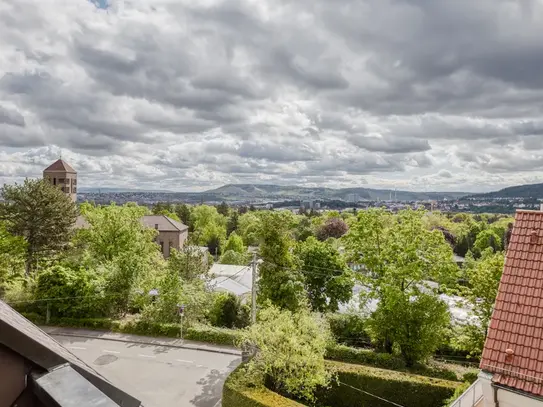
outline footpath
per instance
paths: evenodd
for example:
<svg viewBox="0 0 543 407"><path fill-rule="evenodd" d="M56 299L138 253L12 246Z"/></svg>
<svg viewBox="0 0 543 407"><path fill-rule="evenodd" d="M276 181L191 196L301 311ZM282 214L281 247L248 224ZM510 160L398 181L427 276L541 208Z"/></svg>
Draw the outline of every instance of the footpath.
<svg viewBox="0 0 543 407"><path fill-rule="evenodd" d="M189 349L193 350L241 356L241 352L233 347L222 345L213 345L205 343L184 340L179 338L157 337L144 336L111 332L107 331L62 327L39 326L43 331L52 336L62 336L97 339L129 343L138 343L148 345L160 346Z"/></svg>

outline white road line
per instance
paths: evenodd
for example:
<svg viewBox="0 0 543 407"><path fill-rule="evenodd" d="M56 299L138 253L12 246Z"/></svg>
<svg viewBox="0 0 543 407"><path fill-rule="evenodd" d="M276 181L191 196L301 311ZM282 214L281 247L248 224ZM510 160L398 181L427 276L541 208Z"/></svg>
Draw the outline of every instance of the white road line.
<svg viewBox="0 0 543 407"><path fill-rule="evenodd" d="M148 358L156 358L156 356L150 355L146 355L140 354L137 356Z"/></svg>
<svg viewBox="0 0 543 407"><path fill-rule="evenodd" d="M221 403L222 399L221 399L212 407L217 407L221 406Z"/></svg>
<svg viewBox="0 0 543 407"><path fill-rule="evenodd" d="M191 361L178 359L175 360L179 362L192 364L195 362Z"/></svg>
<svg viewBox="0 0 543 407"><path fill-rule="evenodd" d="M200 365L196 365L196 367L201 368L206 366Z"/></svg>
<svg viewBox="0 0 543 407"><path fill-rule="evenodd" d="M71 346L68 347L72 349L82 350L86 350L88 348L83 347Z"/></svg>
<svg viewBox="0 0 543 407"><path fill-rule="evenodd" d="M109 350L103 349L105 350L101 350L105 353L119 354L121 352Z"/></svg>

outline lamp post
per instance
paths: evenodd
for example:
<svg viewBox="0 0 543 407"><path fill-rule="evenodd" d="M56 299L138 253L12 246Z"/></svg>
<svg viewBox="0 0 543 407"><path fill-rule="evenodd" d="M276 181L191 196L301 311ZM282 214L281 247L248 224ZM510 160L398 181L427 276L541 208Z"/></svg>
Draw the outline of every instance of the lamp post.
<svg viewBox="0 0 543 407"><path fill-rule="evenodd" d="M151 298L152 303L154 303L156 299L159 295L159 293L158 289L151 289L148 294L152 297Z"/></svg>
<svg viewBox="0 0 543 407"><path fill-rule="evenodd" d="M180 335L182 341L183 339L183 321L185 306L184 304L177 304L178 310L180 317Z"/></svg>

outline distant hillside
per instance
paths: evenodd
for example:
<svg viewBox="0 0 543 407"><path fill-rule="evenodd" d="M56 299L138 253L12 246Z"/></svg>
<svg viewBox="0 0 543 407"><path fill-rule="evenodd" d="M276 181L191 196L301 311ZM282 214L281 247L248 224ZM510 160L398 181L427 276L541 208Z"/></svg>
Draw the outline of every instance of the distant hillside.
<svg viewBox="0 0 543 407"><path fill-rule="evenodd" d="M225 200L256 199L283 199L287 200L306 199L322 200L331 199L337 199L346 201L363 200L387 200L391 198L401 201L457 199L467 195L469 193L457 192L420 192L384 190L365 188L350 188L336 189L319 187L313 188L308 187L252 184L229 184L216 189L210 190L205 192L206 195L213 195Z"/></svg>
<svg viewBox="0 0 543 407"><path fill-rule="evenodd" d="M533 184L517 186L510 187L497 191L483 194L471 195L470 198L528 198L543 199L543 184L541 183L539 184Z"/></svg>

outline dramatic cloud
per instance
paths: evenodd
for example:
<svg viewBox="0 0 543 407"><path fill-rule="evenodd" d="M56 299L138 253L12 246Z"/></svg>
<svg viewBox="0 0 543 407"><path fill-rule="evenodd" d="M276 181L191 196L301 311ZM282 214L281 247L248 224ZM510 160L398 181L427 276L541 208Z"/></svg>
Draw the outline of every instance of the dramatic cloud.
<svg viewBox="0 0 543 407"><path fill-rule="evenodd" d="M225 183L279 183L351 187L357 185L414 189L489 190L521 182L543 182L543 4L541 0L207 0L73 0L60 3L49 0L6 0L0 4L0 182L14 182L28 176L40 176L43 167L62 154L80 173L82 187L110 186L197 191Z"/></svg>

